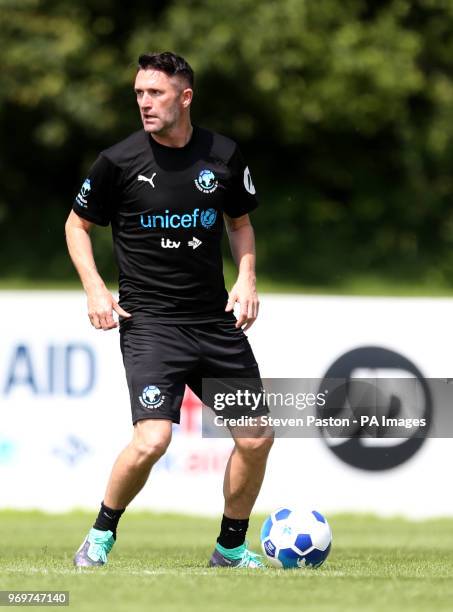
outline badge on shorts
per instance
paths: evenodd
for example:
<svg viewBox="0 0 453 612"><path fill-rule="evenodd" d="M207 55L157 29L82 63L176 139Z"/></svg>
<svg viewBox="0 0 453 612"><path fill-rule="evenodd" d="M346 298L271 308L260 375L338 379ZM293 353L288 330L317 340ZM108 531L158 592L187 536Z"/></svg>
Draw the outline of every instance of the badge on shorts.
<svg viewBox="0 0 453 612"><path fill-rule="evenodd" d="M139 400L142 406L149 409L154 409L160 407L164 403L165 397L157 386L151 385L144 388L140 397L139 396Z"/></svg>

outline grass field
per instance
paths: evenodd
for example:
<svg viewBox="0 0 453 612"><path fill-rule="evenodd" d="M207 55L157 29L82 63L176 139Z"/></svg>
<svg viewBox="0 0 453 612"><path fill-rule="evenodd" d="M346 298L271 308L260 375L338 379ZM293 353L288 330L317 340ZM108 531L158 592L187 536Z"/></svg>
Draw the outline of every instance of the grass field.
<svg viewBox="0 0 453 612"><path fill-rule="evenodd" d="M80 570L72 567L72 557L93 519L93 515L80 512L52 515L35 512L0 511L0 590L70 590L70 609L76 611L121 611L133 612L144 610L192 612L203 610L215 612L236 610L259 611L384 611L404 610L408 612L453 610L453 519L413 522L397 519L380 519L369 516L344 516L330 517L334 538L333 550L325 565L317 570L254 570L210 569L205 567L217 533L218 521L193 517L130 512L122 519L118 540L106 567ZM258 550L258 532L263 517L255 517L249 531L251 544Z"/></svg>

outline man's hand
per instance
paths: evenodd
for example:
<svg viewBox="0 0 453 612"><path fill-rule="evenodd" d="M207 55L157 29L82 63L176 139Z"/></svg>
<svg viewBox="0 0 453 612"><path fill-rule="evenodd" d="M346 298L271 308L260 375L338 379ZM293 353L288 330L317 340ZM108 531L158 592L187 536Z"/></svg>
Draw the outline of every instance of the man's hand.
<svg viewBox="0 0 453 612"><path fill-rule="evenodd" d="M259 309L259 302L256 290L255 277L239 277L229 293L229 297L225 311L228 312L233 311L235 303L239 301L240 307L240 315L235 325L236 328L240 328L245 324L243 330L245 331L250 328L257 318Z"/></svg>
<svg viewBox="0 0 453 612"><path fill-rule="evenodd" d="M88 299L88 314L91 324L97 329L109 330L118 327L118 323L113 320L113 310L119 315L128 318L132 316L120 307L106 287L96 268L89 234L93 223L79 216L71 210L65 225L66 238L70 255L80 277Z"/></svg>
<svg viewBox="0 0 453 612"><path fill-rule="evenodd" d="M119 315L126 318L130 318L132 316L121 308L107 289L94 292L88 293L88 314L91 324L97 329L109 330L118 327L118 323L113 318L113 310Z"/></svg>

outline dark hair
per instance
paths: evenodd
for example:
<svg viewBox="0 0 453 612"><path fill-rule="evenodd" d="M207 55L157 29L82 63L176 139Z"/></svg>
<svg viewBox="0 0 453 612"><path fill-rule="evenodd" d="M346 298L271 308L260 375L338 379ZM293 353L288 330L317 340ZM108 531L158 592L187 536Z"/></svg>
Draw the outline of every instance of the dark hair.
<svg viewBox="0 0 453 612"><path fill-rule="evenodd" d="M179 76L184 78L192 89L194 85L194 71L184 58L173 53L167 51L160 53L146 53L139 56L137 71L143 69L143 70L150 69L161 71L170 76Z"/></svg>

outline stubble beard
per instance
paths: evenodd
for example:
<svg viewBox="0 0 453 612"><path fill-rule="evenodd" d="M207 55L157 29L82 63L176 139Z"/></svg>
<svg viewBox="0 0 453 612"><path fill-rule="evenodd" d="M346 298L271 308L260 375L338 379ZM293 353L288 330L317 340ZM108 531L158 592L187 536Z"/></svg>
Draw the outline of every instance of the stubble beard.
<svg viewBox="0 0 453 612"><path fill-rule="evenodd" d="M178 113L174 112L165 120L160 118L156 126L145 124L143 116L142 121L145 131L150 134L155 134L159 136L164 136L168 135L171 131L177 124L178 118Z"/></svg>

